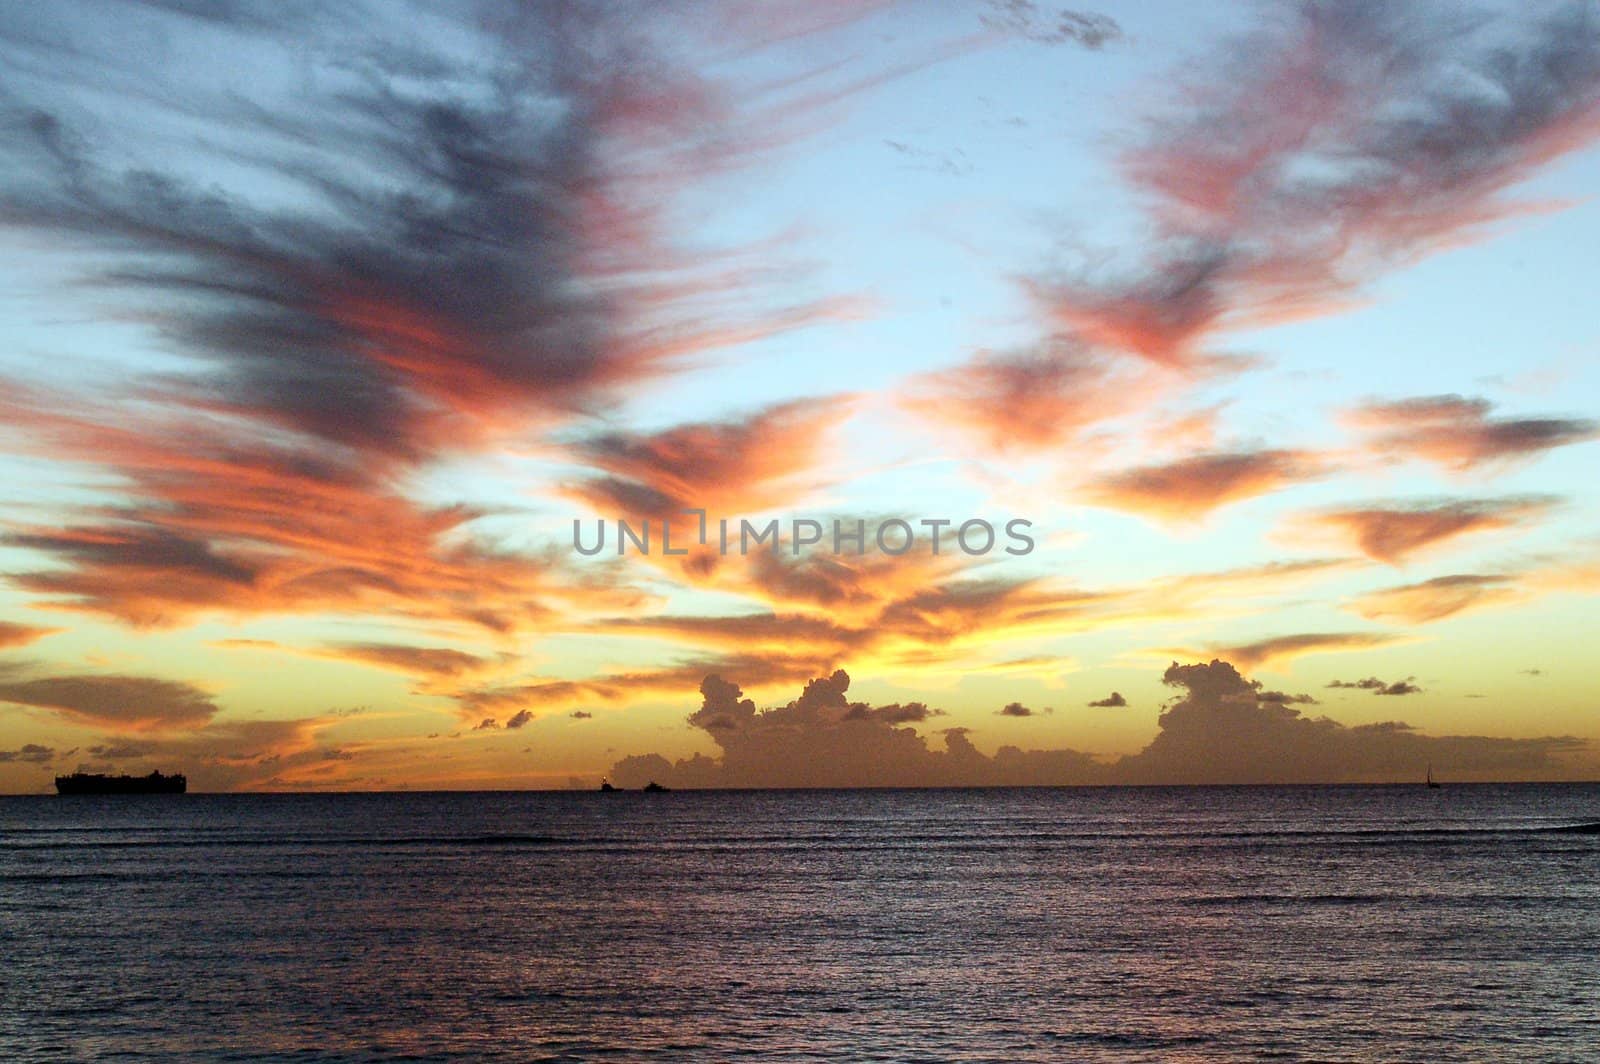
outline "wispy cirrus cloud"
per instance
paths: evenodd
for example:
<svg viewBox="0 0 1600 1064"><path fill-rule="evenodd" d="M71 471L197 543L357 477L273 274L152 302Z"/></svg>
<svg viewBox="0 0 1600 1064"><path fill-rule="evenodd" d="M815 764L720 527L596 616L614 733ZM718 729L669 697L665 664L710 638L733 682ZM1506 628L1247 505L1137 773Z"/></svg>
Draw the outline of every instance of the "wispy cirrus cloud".
<svg viewBox="0 0 1600 1064"><path fill-rule="evenodd" d="M1040 657L994 662L994 649L1016 639L1067 635L1203 614L1211 617L1340 571L1343 561L1315 560L1169 577L1138 586L1095 589L1032 577L979 578L958 568L904 567L899 581L849 583L843 599L818 599L810 586L784 590L768 611L727 614L662 614L617 616L590 621L584 632L662 640L699 651L651 667L605 671L583 678L538 677L497 684L466 685L449 693L469 720L526 708L540 709L567 703L614 702L634 697L667 695L708 674L736 675L753 688L765 689L846 667L869 666L881 673L900 670L925 677L930 670L1040 673L1052 677L1073 667L1070 658ZM874 557L824 559L854 574L848 565Z"/></svg>
<svg viewBox="0 0 1600 1064"><path fill-rule="evenodd" d="M649 12L595 4L527 5L494 1L427 13L438 33L418 34L388 12L334 13L299 21L236 7L202 10L134 3L106 11L107 25L76 38L77 22L11 20L0 42L15 75L0 98L0 227L41 235L73 255L104 313L140 323L172 358L161 371L100 382L110 400L7 381L5 419L14 449L105 468L128 482L122 506L86 510L51 526L12 525L5 541L58 563L18 575L25 590L138 625L176 624L197 613L387 609L506 631L543 617L550 566L476 544L477 509L419 504L411 488L431 464L582 417L708 352L834 314L834 300L779 293L732 248L689 247L674 226L677 195L795 138L853 89L795 70L785 86L744 94L699 72L689 60L697 46ZM191 79L192 64L142 65L106 45L123 22L157 33L176 50L216 43L286 77L259 79L243 97ZM830 20L788 19L776 4L745 20L751 41L829 30L873 9L871 4L841 6ZM104 116L99 97L119 95L146 125L181 131L188 153L159 153Z"/></svg>
<svg viewBox="0 0 1600 1064"><path fill-rule="evenodd" d="M1404 641L1400 635L1382 632L1323 632L1282 635L1236 645L1212 645L1201 650L1165 649L1154 652L1163 655L1173 654L1189 657L1214 655L1242 669L1251 669L1272 665L1298 657L1313 654L1354 651L1390 645Z"/></svg>
<svg viewBox="0 0 1600 1064"><path fill-rule="evenodd" d="M1346 542L1375 560L1398 566L1418 554L1435 549L1469 535L1505 530L1527 524L1551 510L1561 500L1550 496L1523 495L1492 498L1416 502L1330 510L1300 516L1290 523L1310 536L1329 535Z"/></svg>
<svg viewBox="0 0 1600 1064"><path fill-rule="evenodd" d="M0 702L48 711L74 723L136 732L190 730L206 725L219 710L210 694L190 683L151 677L116 674L93 674L30 676L25 674L0 677Z"/></svg>
<svg viewBox="0 0 1600 1064"><path fill-rule="evenodd" d="M825 452L827 433L849 414L852 400L848 395L785 402L727 421L684 424L653 433L610 432L591 436L577 443L576 451L587 466L610 475L583 481L570 490L607 515L658 519L675 518L688 509L703 509L712 514L739 515L760 511L794 498Z"/></svg>
<svg viewBox="0 0 1600 1064"><path fill-rule="evenodd" d="M1483 468L1501 469L1515 462L1524 461L1554 449L1595 439L1600 433L1600 423L1590 419L1543 417L1493 417L1493 404L1486 400L1450 394L1386 402L1371 402L1347 412L1344 419L1367 436L1369 448L1382 456L1418 458L1460 473Z"/></svg>
<svg viewBox="0 0 1600 1064"><path fill-rule="evenodd" d="M1482 234L1528 207L1505 194L1543 166L1593 142L1600 133L1600 35L1591 6L1573 2L1516 27L1452 5L1429 5L1428 13L1358 0L1329 3L1304 1L1276 12L1262 29L1219 50L1209 62L1178 78L1170 107L1149 117L1122 157L1123 172L1147 203L1152 239L1141 261L1088 274L1035 278L1029 290L1052 321L1096 344L1171 365L1196 365L1211 339L1237 328L1329 312L1360 298L1364 281Z"/></svg>
<svg viewBox="0 0 1600 1064"><path fill-rule="evenodd" d="M944 429L954 427L995 453L1048 449L1079 442L1085 432L1106 421L1129 414L1158 395L1163 383L1155 374L1065 334L1051 339L1031 349L1007 352L983 351L959 366L920 376L907 383L901 401L909 410Z"/></svg>
<svg viewBox="0 0 1600 1064"><path fill-rule="evenodd" d="M16 648L30 645L53 634L58 634L64 629L32 626L0 621L0 649Z"/></svg>
<svg viewBox="0 0 1600 1064"><path fill-rule="evenodd" d="M1348 604L1350 609L1370 620L1420 624L1435 622L1466 612L1522 600L1526 595L1514 575L1465 573L1447 575L1415 583L1380 589L1357 596Z"/></svg>
<svg viewBox="0 0 1600 1064"><path fill-rule="evenodd" d="M1084 498L1094 503L1171 522L1195 521L1226 505L1271 493L1327 474L1330 468L1325 458L1314 453L1295 450L1267 449L1205 453L1167 463L1132 468L1102 475L1089 482L1083 490Z"/></svg>

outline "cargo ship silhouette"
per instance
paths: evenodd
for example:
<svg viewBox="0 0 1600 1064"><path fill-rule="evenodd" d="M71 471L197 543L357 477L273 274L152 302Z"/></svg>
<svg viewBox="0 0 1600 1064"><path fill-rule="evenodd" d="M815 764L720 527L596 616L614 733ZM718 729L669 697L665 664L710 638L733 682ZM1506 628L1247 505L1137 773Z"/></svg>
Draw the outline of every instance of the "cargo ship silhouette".
<svg viewBox="0 0 1600 1064"><path fill-rule="evenodd" d="M55 777L55 785L59 795L148 794L180 794L186 792L186 777L181 774L164 775L157 770L146 776L139 777L126 775L114 776L78 772L71 775Z"/></svg>

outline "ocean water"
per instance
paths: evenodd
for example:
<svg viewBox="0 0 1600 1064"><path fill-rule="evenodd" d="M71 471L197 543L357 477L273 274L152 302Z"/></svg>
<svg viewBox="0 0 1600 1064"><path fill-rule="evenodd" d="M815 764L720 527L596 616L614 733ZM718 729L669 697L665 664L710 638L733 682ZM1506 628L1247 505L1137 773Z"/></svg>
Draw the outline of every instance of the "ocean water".
<svg viewBox="0 0 1600 1064"><path fill-rule="evenodd" d="M516 793L0 799L0 1060L672 1059L1014 1061L1101 1060L1600 1060L1600 834L1558 829L1600 822L1600 785L1227 788L569 794Z"/></svg>

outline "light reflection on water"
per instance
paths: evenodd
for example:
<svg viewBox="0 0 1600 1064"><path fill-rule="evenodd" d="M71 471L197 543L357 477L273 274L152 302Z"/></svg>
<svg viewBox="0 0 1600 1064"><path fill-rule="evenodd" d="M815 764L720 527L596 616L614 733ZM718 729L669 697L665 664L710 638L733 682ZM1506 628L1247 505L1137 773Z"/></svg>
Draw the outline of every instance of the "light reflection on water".
<svg viewBox="0 0 1600 1064"><path fill-rule="evenodd" d="M0 799L0 1057L159 1059L564 1058L792 1058L976 1060L1317 1058L1584 1059L1600 1044L1600 996L1592 987L1600 929L1600 836L1544 829L1600 820L1598 786L1452 787L1437 791L1408 787L568 794L218 796Z"/></svg>

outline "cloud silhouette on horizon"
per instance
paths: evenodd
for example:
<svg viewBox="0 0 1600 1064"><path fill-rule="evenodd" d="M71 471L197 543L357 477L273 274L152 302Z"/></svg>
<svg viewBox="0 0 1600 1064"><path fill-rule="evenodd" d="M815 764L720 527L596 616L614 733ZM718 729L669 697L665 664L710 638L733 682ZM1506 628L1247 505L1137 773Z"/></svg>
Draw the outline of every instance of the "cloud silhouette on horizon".
<svg viewBox="0 0 1600 1064"><path fill-rule="evenodd" d="M1348 726L1326 717L1307 717L1288 703L1305 703L1310 698L1263 690L1226 661L1169 666L1162 680L1183 694L1160 715L1157 735L1142 751L1110 762L1073 749L1025 750L1009 744L986 756L973 744L967 727L943 730L944 750L934 750L922 735L898 724L894 708L848 702L849 676L841 670L809 682L799 699L762 711L736 685L713 675L701 684L702 705L688 720L721 748L719 759L700 754L673 762L658 754L633 755L615 762L608 776L622 786L636 787L652 780L671 786L694 788L1051 785L1142 783L1234 783L1380 781L1412 778L1430 762L1463 779L1478 773L1520 778L1569 778L1593 769L1593 749L1585 739L1563 736L1519 739L1481 736L1428 736L1401 722ZM1384 693L1408 693L1409 681L1384 685Z"/></svg>

